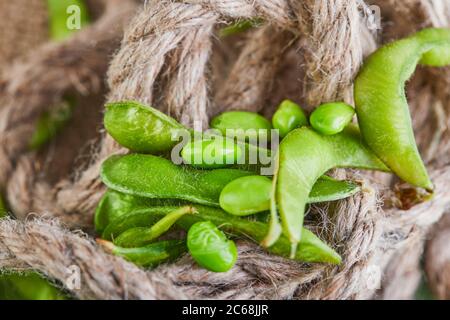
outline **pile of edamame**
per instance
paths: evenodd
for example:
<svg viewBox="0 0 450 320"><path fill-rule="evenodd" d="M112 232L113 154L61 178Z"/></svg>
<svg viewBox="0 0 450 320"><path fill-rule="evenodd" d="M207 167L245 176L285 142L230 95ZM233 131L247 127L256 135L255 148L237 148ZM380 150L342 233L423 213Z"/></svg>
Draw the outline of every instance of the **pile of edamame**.
<svg viewBox="0 0 450 320"><path fill-rule="evenodd" d="M309 117L298 104L288 100L282 102L270 121L257 113L242 111L225 112L211 120L212 133L202 134L183 126L175 120L153 108L131 101L107 104L104 120L106 130L120 144L130 150L130 154L112 156L103 163L100 176L108 189L98 206L95 217L96 229L103 239L98 241L107 250L145 267L151 267L176 258L187 251L200 266L215 272L225 272L231 269L237 260L237 247L233 240L240 237L254 241L271 253L304 262L340 264L341 256L303 225L305 212L310 203L333 201L352 196L360 190L358 183L350 181L338 181L325 174L332 168L352 168L392 172L410 184L432 192L433 188L415 142L404 87L418 63L431 66L442 66L450 64L450 29L426 29L407 38L393 42L381 48L369 57L354 82L355 108L343 102L329 102L317 107ZM272 169L270 175L261 175L262 169L270 165L257 157L254 162L250 161L253 153L270 157ZM262 146L260 141L274 141L273 130L277 132L281 140L276 149ZM168 232L176 229L185 231L175 239ZM352 123L356 112L358 122Z"/></svg>

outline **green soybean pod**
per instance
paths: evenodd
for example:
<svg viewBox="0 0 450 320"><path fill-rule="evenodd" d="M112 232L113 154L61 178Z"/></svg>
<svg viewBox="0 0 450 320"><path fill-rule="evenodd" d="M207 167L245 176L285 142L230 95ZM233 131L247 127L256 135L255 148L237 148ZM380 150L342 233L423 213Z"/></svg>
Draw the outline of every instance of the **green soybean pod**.
<svg viewBox="0 0 450 320"><path fill-rule="evenodd" d="M272 184L272 180L263 176L245 176L232 181L225 186L220 195L219 202L222 209L231 214L241 216L249 215L270 210L270 203ZM317 180L311 191L307 202L310 203L333 201L346 198L358 192L360 188L357 184L346 181L338 181L327 176L323 176Z"/></svg>
<svg viewBox="0 0 450 320"><path fill-rule="evenodd" d="M238 138L249 139L270 138L270 131L272 127L271 123L264 117L258 113L245 111L230 111L220 114L211 120L210 127L219 130L224 136L228 133L232 132L236 133L236 130L243 130L241 135L236 134Z"/></svg>
<svg viewBox="0 0 450 320"><path fill-rule="evenodd" d="M47 0L49 15L50 35L52 40L63 40L67 38L80 28L88 24L89 22L89 17L87 8L84 1L80 0Z"/></svg>
<svg viewBox="0 0 450 320"><path fill-rule="evenodd" d="M97 238L97 243L103 247L109 253L122 257L127 260L134 263L139 266L146 267L154 267L162 263L173 260L179 257L182 253L186 252L186 245L185 241L179 240L171 240L156 242L143 247L133 248L123 248L115 245L111 242Z"/></svg>
<svg viewBox="0 0 450 320"><path fill-rule="evenodd" d="M356 111L349 105L342 102L332 102L330 103L326 103L321 105L314 110L310 117L310 121L311 125L314 129L322 134L327 135L331 135L336 134L342 131L351 121Z"/></svg>
<svg viewBox="0 0 450 320"><path fill-rule="evenodd" d="M237 164L243 153L240 146L233 141L228 139L224 139L221 137L211 137L211 139L203 139L195 140L185 145L181 151L181 155L185 163L195 167L206 168L218 168L225 167L230 165Z"/></svg>
<svg viewBox="0 0 450 320"><path fill-rule="evenodd" d="M29 143L29 147L31 150L35 150L39 149L55 137L66 125L72 117L73 111L73 103L67 100L62 102L59 106L55 106L52 110L44 112L39 118L36 124L36 127L31 138Z"/></svg>
<svg viewBox="0 0 450 320"><path fill-rule="evenodd" d="M295 249L301 238L305 208L313 186L320 177L329 170L336 167L347 167L386 171L390 171L384 164L362 141L357 126L350 125L341 132L335 135L327 136L322 135L307 127L296 129L283 139L278 150L279 154L279 167L276 186L276 201L280 216L283 230ZM269 245L277 241L276 234L272 234L265 239L264 244ZM276 214L272 213L271 225L279 224Z"/></svg>
<svg viewBox="0 0 450 320"><path fill-rule="evenodd" d="M261 222L249 220L230 215L222 210L218 208L200 205L195 205L197 213L193 215L184 215L175 223L184 230L188 230L195 223L201 221L210 221L216 225L220 225L222 230L226 232L231 236L240 236L246 239L250 239L257 243L264 240L269 230L269 224ZM110 240L114 238L129 229L139 227L147 227L153 224L155 220L161 218L179 208L180 204L176 201L170 200L164 206L158 207L150 207L129 212L113 221L109 224L103 233L103 238ZM304 228L302 234L301 241L295 253L294 259L298 261L337 264L341 263L341 257L331 248L310 231ZM291 244L286 236L282 235L266 250L272 253L285 257L289 257L291 250Z"/></svg>
<svg viewBox="0 0 450 320"><path fill-rule="evenodd" d="M133 151L152 154L170 151L180 141L172 138L174 133L178 133L182 134L184 132L190 135L189 130L172 118L153 108L131 101L118 102L107 104L104 119L104 125L108 133L121 145Z"/></svg>
<svg viewBox="0 0 450 320"><path fill-rule="evenodd" d="M213 272L226 272L230 270L237 260L237 248L234 242L226 238L225 234L221 231L210 221L202 221L194 224L189 229L187 237L187 245L190 253L194 260L201 266Z"/></svg>
<svg viewBox="0 0 450 320"><path fill-rule="evenodd" d="M306 116L304 112L301 107L297 104L290 100L284 100L278 107L272 118L272 124L274 129L278 129L280 137L283 138L291 131L299 127L308 125L308 121Z"/></svg>
<svg viewBox="0 0 450 320"><path fill-rule="evenodd" d="M419 153L415 140L405 92L405 83L414 72L417 63L421 63L431 66L444 66L450 64L450 29L425 29L406 39L395 41L380 48L369 57L364 64L355 81L354 92L356 111L362 135L369 146L400 178L411 184L431 191L433 186Z"/></svg>
<svg viewBox="0 0 450 320"><path fill-rule="evenodd" d="M103 163L100 174L103 182L111 189L124 193L148 198L171 199L176 199L190 201L196 203L215 206L219 206L219 199L220 193L224 186L234 179L244 176L253 174L250 172L234 169L199 170L192 168L175 165L169 160L157 156L138 154L132 154L123 156L112 156Z"/></svg>
<svg viewBox="0 0 450 320"><path fill-rule="evenodd" d="M118 237L114 240L114 244L121 247L140 247L149 244L169 230L181 217L187 214L193 214L196 210L191 206L185 206L180 208L173 211L165 216L155 224L150 227L137 227L129 229L123 233Z"/></svg>

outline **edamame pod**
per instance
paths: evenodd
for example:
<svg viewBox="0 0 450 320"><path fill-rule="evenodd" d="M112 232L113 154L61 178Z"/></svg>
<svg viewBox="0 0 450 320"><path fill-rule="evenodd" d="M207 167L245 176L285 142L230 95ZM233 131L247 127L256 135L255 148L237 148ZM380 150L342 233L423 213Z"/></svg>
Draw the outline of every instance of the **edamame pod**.
<svg viewBox="0 0 450 320"><path fill-rule="evenodd" d="M193 215L184 215L175 223L186 231L195 223L201 221L210 221L216 225L231 236L236 235L241 236L246 239L250 239L258 243L264 239L269 229L268 224L261 222L249 220L230 215L220 209L201 205L194 205L198 212ZM155 218L163 217L169 213L179 208L179 205L175 203L171 206L167 205L160 207L151 207L130 212L118 218L110 223L103 233L103 238L108 239L113 239L130 228L141 227L147 227L155 222ZM299 261L310 262L321 262L335 264L339 264L341 261L340 255L307 229L303 229L301 242L296 250L294 259ZM267 251L285 257L289 257L291 248L289 240L282 234L279 238Z"/></svg>
<svg viewBox="0 0 450 320"><path fill-rule="evenodd" d="M49 14L50 36L52 40L63 40L67 38L80 28L89 23L88 10L83 0L47 0Z"/></svg>
<svg viewBox="0 0 450 320"><path fill-rule="evenodd" d="M219 201L222 209L231 214L241 216L249 215L264 211L270 210L270 203L272 184L272 180L263 176L245 176L232 181L225 186L220 195ZM314 185L308 198L307 203L333 201L345 198L354 194L360 190L359 186L354 183L346 181L338 181L327 176L321 176Z"/></svg>
<svg viewBox="0 0 450 320"><path fill-rule="evenodd" d="M272 118L272 122L274 129L278 129L280 137L283 138L291 131L299 127L308 125L308 121L306 116L304 112L299 105L290 100L284 100L279 106L277 110L274 114Z"/></svg>
<svg viewBox="0 0 450 320"><path fill-rule="evenodd" d="M180 141L172 138L173 134L185 132L190 135L189 130L172 118L153 108L145 106L137 102L128 101L120 102L107 104L104 119L104 125L109 134L121 145L133 151L152 154L170 151Z"/></svg>
<svg viewBox="0 0 450 320"><path fill-rule="evenodd" d="M166 159L157 156L138 154L131 154L123 156L112 156L103 163L101 170L101 177L103 182L110 188L123 193L150 198L177 199L189 201L196 203L215 206L219 206L219 199L220 193L224 186L234 179L251 174L250 172L233 169L199 170L187 167L178 166Z"/></svg>
<svg viewBox="0 0 450 320"><path fill-rule="evenodd" d="M238 138L254 140L261 138L266 139L270 139L270 131L272 127L271 123L264 117L258 113L245 111L229 111L221 114L212 119L210 124L211 128L218 129L225 137L228 133L230 138L235 136Z"/></svg>
<svg viewBox="0 0 450 320"><path fill-rule="evenodd" d="M202 221L194 224L189 229L187 237L187 244L190 254L197 263L208 270L215 272L228 272L233 266L237 259L237 248L234 242L226 238L225 234L218 229L211 221Z"/></svg>
<svg viewBox="0 0 450 320"><path fill-rule="evenodd" d="M342 102L333 102L331 103L326 103L321 105L314 110L310 117L310 121L311 125L314 129L322 134L327 135L331 135L336 134L342 131L351 121L356 111L349 105Z"/></svg>
<svg viewBox="0 0 450 320"><path fill-rule="evenodd" d="M433 186L417 148L415 140L405 92L405 83L411 76L419 62L431 66L442 66L450 64L450 29L425 29L408 38L393 42L380 48L367 59L357 77L355 81L354 92L356 111L362 135L369 146L400 178L411 184L431 191Z"/></svg>
<svg viewBox="0 0 450 320"><path fill-rule="evenodd" d="M155 224L150 227L138 227L129 229L123 233L118 237L114 240L114 244L120 247L128 248L131 247L140 247L148 244L164 234L166 232L176 223L178 219L187 214L191 214L195 212L195 208L190 206L186 206L178 209L170 213L165 216Z"/></svg>
<svg viewBox="0 0 450 320"><path fill-rule="evenodd" d="M301 241L304 213L305 207L308 201L308 197L317 179L329 170L336 167L345 167L389 171L382 161L367 147L362 143L359 131L356 126L350 125L339 134L328 136L322 135L307 127L293 130L281 143L279 149L279 168L277 176L276 193L276 199L277 207L280 213L283 231L294 246ZM265 239L264 244L269 245L276 241L276 233ZM278 220L273 212L271 222L272 226L277 225Z"/></svg>
<svg viewBox="0 0 450 320"><path fill-rule="evenodd" d="M172 240L157 242L143 247L135 248L124 248L116 246L111 242L100 239L97 239L97 243L103 247L108 252L115 255L120 256L129 261L143 267L153 267L165 262L167 262L177 258L187 250L185 241L179 240Z"/></svg>

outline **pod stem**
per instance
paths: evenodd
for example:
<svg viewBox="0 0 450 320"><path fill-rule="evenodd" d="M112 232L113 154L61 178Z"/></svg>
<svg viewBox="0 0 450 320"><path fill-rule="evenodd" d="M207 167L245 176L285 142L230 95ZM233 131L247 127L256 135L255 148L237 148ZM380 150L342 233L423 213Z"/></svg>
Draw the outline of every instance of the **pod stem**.
<svg viewBox="0 0 450 320"><path fill-rule="evenodd" d="M110 254L114 254L114 251L116 247L112 242L102 239L98 238L97 237L96 242L97 244L101 246L104 250L105 251Z"/></svg>

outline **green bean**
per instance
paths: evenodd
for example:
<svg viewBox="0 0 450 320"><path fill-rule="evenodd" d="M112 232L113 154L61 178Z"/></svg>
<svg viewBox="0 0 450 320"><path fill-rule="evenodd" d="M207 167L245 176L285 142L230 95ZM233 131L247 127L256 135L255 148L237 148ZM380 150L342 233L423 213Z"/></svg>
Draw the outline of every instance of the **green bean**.
<svg viewBox="0 0 450 320"><path fill-rule="evenodd" d="M104 119L104 125L109 134L121 145L133 151L144 153L161 153L169 151L179 143L177 139L173 139L173 134L178 133L181 135L183 132L190 135L189 130L172 118L153 108L145 106L139 103L131 101L126 101L107 104Z"/></svg>
<svg viewBox="0 0 450 320"><path fill-rule="evenodd" d="M213 118L210 124L211 128L219 130L226 137L235 136L239 139L253 140L270 139L270 131L272 127L271 123L265 118L257 113L244 111L228 111L230 112L225 112Z"/></svg>
<svg viewBox="0 0 450 320"><path fill-rule="evenodd" d="M369 146L400 178L411 184L431 191L433 186L419 153L415 141L405 93L405 83L414 72L417 63L433 66L442 66L450 64L450 29L425 29L408 38L390 43L379 49L368 58L355 80L354 92L357 115L362 135Z"/></svg>
<svg viewBox="0 0 450 320"><path fill-rule="evenodd" d="M89 23L88 11L84 1L80 0L47 0L49 15L50 35L52 40L63 40L67 38L73 34L75 30L70 29L68 26L68 21L70 12L68 12L69 7L75 5L80 9L80 27L81 27Z"/></svg>
<svg viewBox="0 0 450 320"><path fill-rule="evenodd" d="M109 253L119 256L142 267L154 267L162 263L173 260L179 257L182 253L186 252L186 245L185 241L179 240L170 240L153 243L143 247L135 248L123 248L115 245L111 242L100 239L96 241Z"/></svg>
<svg viewBox="0 0 450 320"><path fill-rule="evenodd" d="M271 196L272 182L269 178L261 176L245 176L234 180L227 184L221 192L219 200L221 208L231 214L241 216L249 215L270 210L270 200ZM332 201L342 199L351 196L360 190L359 185L345 181L338 181L326 176L321 176L314 185L309 196L307 203Z"/></svg>
<svg viewBox="0 0 450 320"><path fill-rule="evenodd" d="M184 215L175 223L184 230L188 230L195 223L199 221L210 221L216 225L221 227L221 229L231 236L240 236L251 240L258 243L264 239L269 229L268 224L262 222L249 220L229 215L221 209L200 205L194 205L198 213L191 215ZM131 228L140 227L147 227L154 223L155 219L162 217L175 210L187 203L179 204L174 203L171 207L167 202L165 206L159 207L151 207L130 212L118 218L110 223L103 233L102 238L110 240ZM341 260L340 256L336 252L323 242L309 230L304 229L302 233L302 238L294 257L297 261L312 262L322 262L334 264L339 264ZM289 257L291 246L289 241L283 234L279 238L267 251L285 257Z"/></svg>
<svg viewBox="0 0 450 320"><path fill-rule="evenodd" d="M342 102L332 102L323 104L316 108L311 115L310 119L311 125L314 129L322 134L327 135L331 135L336 134L342 131L351 121L356 111L350 106Z"/></svg>
<svg viewBox="0 0 450 320"><path fill-rule="evenodd" d="M279 130L279 134L282 139L291 131L299 127L308 125L308 121L306 116L304 112L300 106L290 100L284 100L278 107L272 118L272 123L274 128Z"/></svg>
<svg viewBox="0 0 450 320"><path fill-rule="evenodd" d="M168 214L151 227L138 227L129 229L123 233L116 239L114 240L114 244L120 247L140 247L149 244L169 230L181 217L187 214L191 214L195 212L195 208L190 206L186 206L178 209Z"/></svg>
<svg viewBox="0 0 450 320"><path fill-rule="evenodd" d="M65 300L66 298L63 293L38 274L33 272L21 273L16 272L10 273L0 274L0 300Z"/></svg>
<svg viewBox="0 0 450 320"><path fill-rule="evenodd" d="M124 193L149 198L172 199L177 199L191 201L195 203L205 204L215 206L219 206L219 199L220 193L224 186L231 181L237 178L252 174L249 172L233 169L199 170L187 167L177 166L170 161L160 157L150 155L134 154L122 156L112 156L103 163L101 170L101 176L102 180L109 188Z"/></svg>
<svg viewBox="0 0 450 320"><path fill-rule="evenodd" d="M213 272L228 272L233 266L237 259L237 248L235 244L232 240L228 240L223 232L221 232L211 221L204 221L196 223L189 228L187 239L187 245L190 253L194 260L201 266Z"/></svg>
<svg viewBox="0 0 450 320"><path fill-rule="evenodd" d="M234 141L220 137L212 137L211 140L195 140L184 146L181 153L184 163L202 168L219 168L230 165L237 164L243 153L238 144L234 143Z"/></svg>
<svg viewBox="0 0 450 320"><path fill-rule="evenodd" d="M348 167L377 170L388 171L387 167L363 144L357 127L350 125L337 135L324 136L307 127L293 130L281 143L279 149L279 168L276 185L276 203L280 213L283 231L294 247L302 238L304 210L311 190L318 178L330 169L337 167ZM271 233L263 242L265 246L270 245L277 240L277 233ZM276 230L279 223L276 213L272 209L271 230Z"/></svg>
<svg viewBox="0 0 450 320"><path fill-rule="evenodd" d="M31 150L35 150L39 149L51 140L62 130L72 117L73 103L67 100L62 102L60 106L54 108L50 111L44 112L39 118L36 125L36 128L33 134L29 143L29 147Z"/></svg>

